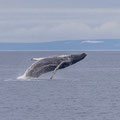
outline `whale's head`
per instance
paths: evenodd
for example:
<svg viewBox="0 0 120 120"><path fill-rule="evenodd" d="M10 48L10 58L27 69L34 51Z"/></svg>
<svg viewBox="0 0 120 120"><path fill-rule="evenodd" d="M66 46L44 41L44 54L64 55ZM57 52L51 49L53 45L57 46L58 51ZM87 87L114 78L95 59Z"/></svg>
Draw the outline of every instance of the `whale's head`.
<svg viewBox="0 0 120 120"><path fill-rule="evenodd" d="M74 64L85 58L87 55L86 53L81 53L83 54L79 54L71 55L71 63Z"/></svg>

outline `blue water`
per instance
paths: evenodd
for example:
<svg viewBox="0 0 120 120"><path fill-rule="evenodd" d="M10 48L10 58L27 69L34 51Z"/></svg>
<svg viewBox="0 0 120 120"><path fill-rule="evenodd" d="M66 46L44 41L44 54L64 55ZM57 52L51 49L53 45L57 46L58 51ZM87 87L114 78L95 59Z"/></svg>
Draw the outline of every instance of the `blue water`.
<svg viewBox="0 0 120 120"><path fill-rule="evenodd" d="M0 120L119 120L120 118L120 52L105 52L85 51L88 55L84 60L69 67L58 71L52 80L50 80L51 72L43 75L37 79L25 80L17 80L16 78L24 73L24 71L34 62L30 60L33 57L43 57L55 55L79 53L81 52L71 51L67 52L63 51L55 52L35 52L29 51L31 52L0 52Z"/></svg>

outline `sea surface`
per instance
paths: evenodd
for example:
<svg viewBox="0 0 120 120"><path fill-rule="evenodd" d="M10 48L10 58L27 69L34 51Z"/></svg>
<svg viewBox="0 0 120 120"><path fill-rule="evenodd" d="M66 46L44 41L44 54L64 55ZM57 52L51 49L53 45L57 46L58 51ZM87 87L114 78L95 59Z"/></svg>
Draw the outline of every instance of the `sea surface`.
<svg viewBox="0 0 120 120"><path fill-rule="evenodd" d="M25 80L21 80L15 79L19 76L22 75L27 68L32 64L31 58L36 57L44 57L65 54L71 54L82 53L82 51L25 51L20 52L18 51L14 52L14 51L9 52L0 52L0 120L119 120L120 118L120 52L118 51L85 51L87 53L87 57L83 60L67 68L60 70L58 70L56 74L52 80L50 80L51 72L43 75L37 79Z"/></svg>

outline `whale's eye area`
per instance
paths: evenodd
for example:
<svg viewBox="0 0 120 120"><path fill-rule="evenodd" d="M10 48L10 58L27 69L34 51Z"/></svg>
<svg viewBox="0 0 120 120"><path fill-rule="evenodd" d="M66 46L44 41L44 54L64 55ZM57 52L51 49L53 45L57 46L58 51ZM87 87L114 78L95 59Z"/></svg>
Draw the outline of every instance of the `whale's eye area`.
<svg viewBox="0 0 120 120"><path fill-rule="evenodd" d="M59 69L65 68L69 66L71 64L68 62L66 62L62 64Z"/></svg>

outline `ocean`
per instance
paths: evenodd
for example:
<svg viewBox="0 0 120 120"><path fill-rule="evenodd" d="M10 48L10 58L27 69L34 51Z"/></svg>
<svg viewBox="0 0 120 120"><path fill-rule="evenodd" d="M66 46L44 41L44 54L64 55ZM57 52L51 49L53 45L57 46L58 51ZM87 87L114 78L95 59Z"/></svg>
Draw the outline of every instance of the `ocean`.
<svg viewBox="0 0 120 120"><path fill-rule="evenodd" d="M36 79L24 80L18 80L17 77L23 74L26 69L32 64L31 58L36 57L43 57L59 55L64 54L71 54L82 53L82 51L20 51L1 51L0 54L0 120L119 120L120 118L120 51L84 51L87 53L87 57L83 60L71 66L61 70L58 70L56 74L53 79L49 79L51 75L51 72L43 75Z"/></svg>

